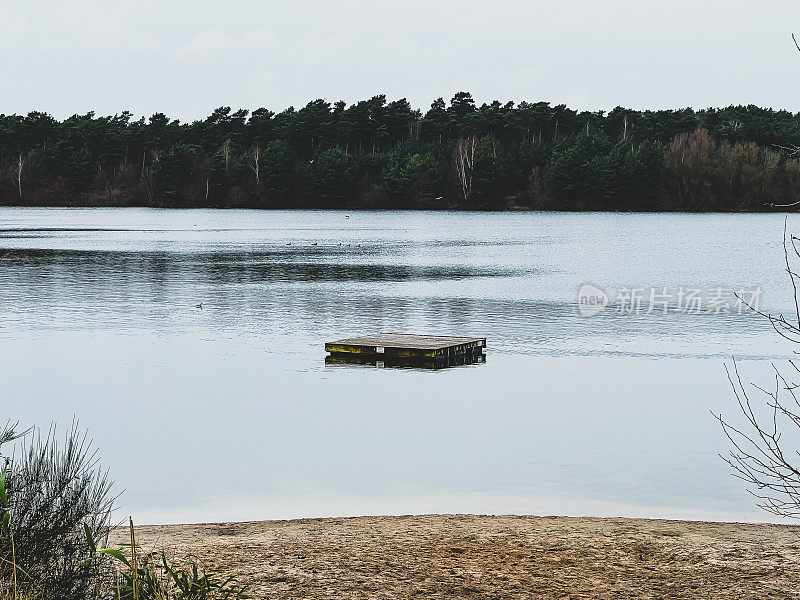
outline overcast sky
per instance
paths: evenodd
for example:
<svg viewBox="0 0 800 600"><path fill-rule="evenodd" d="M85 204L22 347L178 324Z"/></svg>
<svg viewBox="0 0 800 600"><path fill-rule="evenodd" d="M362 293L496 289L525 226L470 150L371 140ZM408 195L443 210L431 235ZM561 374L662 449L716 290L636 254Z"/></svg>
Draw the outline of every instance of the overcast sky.
<svg viewBox="0 0 800 600"><path fill-rule="evenodd" d="M218 106L282 109L292 104L298 108L314 98L353 101L384 92L390 99L405 97L424 110L439 95L449 99L457 90L471 91L477 100L544 100L581 109L702 107L746 103L800 111L800 57L789 36L800 31L800 4L797 0L739 1L735 0L605 1L408 0L404 1L160 0L63 0L59 2L0 0L0 114L47 111L59 118L92 110L104 115L128 110L139 116L159 111L186 121L202 117Z"/></svg>

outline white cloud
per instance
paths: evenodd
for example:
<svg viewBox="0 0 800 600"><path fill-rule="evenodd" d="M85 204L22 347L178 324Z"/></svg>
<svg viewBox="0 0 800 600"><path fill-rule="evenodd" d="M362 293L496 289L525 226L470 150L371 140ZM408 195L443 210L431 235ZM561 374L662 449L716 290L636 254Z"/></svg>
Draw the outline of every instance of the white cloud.
<svg viewBox="0 0 800 600"><path fill-rule="evenodd" d="M274 75L270 72L263 70L261 70L249 78L250 83L254 88L259 90L267 87L273 84L275 80Z"/></svg>
<svg viewBox="0 0 800 600"><path fill-rule="evenodd" d="M265 47L273 44L277 42L277 37L274 32L261 28L259 28L254 30L246 32L242 37L240 41L240 46L246 49L256 49Z"/></svg>
<svg viewBox="0 0 800 600"><path fill-rule="evenodd" d="M314 53L325 55L335 52L339 52L351 47L354 39L352 34L346 32L338 33L329 33L318 30L312 30L307 32L303 39L303 44L307 47L313 49Z"/></svg>
<svg viewBox="0 0 800 600"><path fill-rule="evenodd" d="M101 0L73 0L69 2L46 2L41 4L42 13L36 26L57 31L57 35L50 36L50 40L53 45L69 49L76 47L102 48L106 51L112 48L124 47L124 42L133 38L135 34L126 16L127 6L123 3L112 3Z"/></svg>
<svg viewBox="0 0 800 600"><path fill-rule="evenodd" d="M21 37L25 33L26 23L24 17L18 16L13 13L10 8L0 6L0 43L5 42L10 43Z"/></svg>
<svg viewBox="0 0 800 600"><path fill-rule="evenodd" d="M218 30L208 30L196 36L180 48L177 53L179 57L186 58L205 55L228 50L232 47L233 43L232 39L228 34Z"/></svg>
<svg viewBox="0 0 800 600"><path fill-rule="evenodd" d="M202 32L178 49L177 55L181 58L206 57L213 54L229 53L236 53L240 54L274 45L277 41L277 37L273 32L263 28L258 28L245 33L240 37L236 38L225 32L217 29L209 30Z"/></svg>
<svg viewBox="0 0 800 600"><path fill-rule="evenodd" d="M152 54L158 51L159 47L158 41L152 37L147 37L135 41L128 45L128 50L132 53L142 55Z"/></svg>

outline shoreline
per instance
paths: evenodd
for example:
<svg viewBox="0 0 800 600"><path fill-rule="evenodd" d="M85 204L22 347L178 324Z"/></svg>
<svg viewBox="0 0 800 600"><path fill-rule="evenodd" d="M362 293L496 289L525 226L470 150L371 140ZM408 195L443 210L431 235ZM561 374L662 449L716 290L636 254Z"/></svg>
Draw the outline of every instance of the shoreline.
<svg viewBox="0 0 800 600"><path fill-rule="evenodd" d="M659 208L655 209L607 208L548 208L524 205L500 208L484 208L449 206L420 208L408 207L369 207L281 206L159 206L144 204L66 203L62 204L0 204L0 208L19 209L63 209L67 210L88 209L151 209L157 211L173 211L180 212L213 210L222 212L237 211L268 212L295 211L315 211L353 213L366 212L395 213L440 213L445 212L468 213L529 213L578 214L584 213L605 214L672 214L695 215L752 215L761 214L780 215L795 214L799 211L788 211L783 206L771 209L729 210L699 209L695 210Z"/></svg>
<svg viewBox="0 0 800 600"><path fill-rule="evenodd" d="M137 526L137 541L144 550L162 548L197 557L205 566L233 576L250 586L252 598L369 598L400 597L449 598L637 598L648 597L671 598L800 598L800 540L800 525L735 523L622 518L453 515L422 515L328 518L246 522ZM126 542L127 528L113 530L110 545Z"/></svg>

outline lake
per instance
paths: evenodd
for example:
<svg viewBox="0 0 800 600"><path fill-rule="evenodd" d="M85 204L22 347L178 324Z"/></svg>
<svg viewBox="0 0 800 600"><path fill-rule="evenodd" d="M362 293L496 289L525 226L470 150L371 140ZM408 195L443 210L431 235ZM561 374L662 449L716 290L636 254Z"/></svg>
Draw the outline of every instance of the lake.
<svg viewBox="0 0 800 600"><path fill-rule="evenodd" d="M734 355L749 378L768 380L770 363L784 361L794 351L764 321L736 302L733 292L747 293L764 311L792 310L790 284L783 270L783 215L284 211L1 208L0 213L0 416L46 427L78 420L90 433L121 494L119 518L132 514L141 523L274 519L310 516L447 512L641 516L731 520L768 520L718 456L729 447L710 410L736 417L737 408L723 367ZM379 331L487 336L487 363L434 371L325 364L324 341ZM800 233L800 215L789 216L789 228ZM600 304L578 304L587 293Z"/></svg>

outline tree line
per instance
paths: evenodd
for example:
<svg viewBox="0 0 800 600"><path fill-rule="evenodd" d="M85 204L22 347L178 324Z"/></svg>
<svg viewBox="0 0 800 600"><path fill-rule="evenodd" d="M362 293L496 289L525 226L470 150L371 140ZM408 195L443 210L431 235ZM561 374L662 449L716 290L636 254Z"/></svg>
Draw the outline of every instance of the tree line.
<svg viewBox="0 0 800 600"><path fill-rule="evenodd" d="M751 211L781 208L800 201L800 161L794 149L800 142L800 114L752 106L731 106L723 109L638 111L619 107L609 112L578 111L544 102L494 102L478 106L469 92L459 92L448 103L438 98L424 114L404 99L389 101L382 95L352 104L314 100L299 110L291 107L277 114L263 107L253 111L218 108L207 118L184 124L161 113L135 120L129 111L113 116L75 115L60 121L47 114L0 115L0 205L303 208L365 208L603 210Z"/></svg>

